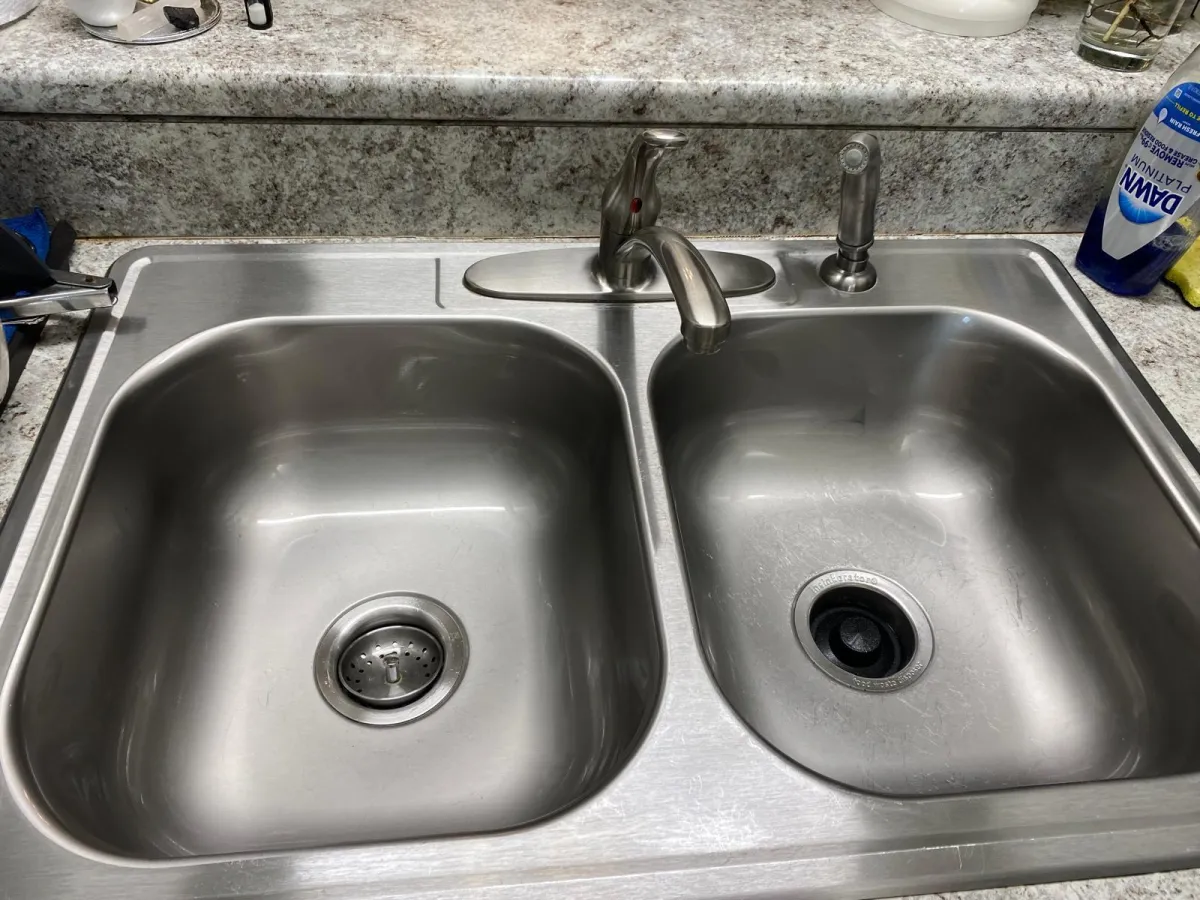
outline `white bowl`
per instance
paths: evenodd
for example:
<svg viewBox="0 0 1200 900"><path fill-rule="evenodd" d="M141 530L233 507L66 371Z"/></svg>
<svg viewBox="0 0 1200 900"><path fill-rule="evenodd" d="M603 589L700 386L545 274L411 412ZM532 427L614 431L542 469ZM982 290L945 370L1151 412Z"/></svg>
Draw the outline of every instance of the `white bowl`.
<svg viewBox="0 0 1200 900"><path fill-rule="evenodd" d="M872 0L875 6L894 18L923 29L942 33L969 36L997 36L1017 31L1024 27L1039 0Z"/></svg>
<svg viewBox="0 0 1200 900"><path fill-rule="evenodd" d="M136 7L137 0L67 0L67 5L75 15L85 23L96 26L114 26L134 12Z"/></svg>

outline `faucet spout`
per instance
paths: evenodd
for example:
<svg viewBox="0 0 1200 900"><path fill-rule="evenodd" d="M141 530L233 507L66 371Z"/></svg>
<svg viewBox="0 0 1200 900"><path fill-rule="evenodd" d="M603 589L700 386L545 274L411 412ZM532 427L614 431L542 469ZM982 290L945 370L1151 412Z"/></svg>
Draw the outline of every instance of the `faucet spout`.
<svg viewBox="0 0 1200 900"><path fill-rule="evenodd" d="M711 269L698 249L685 237L672 229L661 226L649 226L641 229L626 239L614 253L618 262L633 261L648 254L658 264L670 287L681 316L681 333L688 349L694 353L715 353L731 331L731 317L727 301Z"/></svg>

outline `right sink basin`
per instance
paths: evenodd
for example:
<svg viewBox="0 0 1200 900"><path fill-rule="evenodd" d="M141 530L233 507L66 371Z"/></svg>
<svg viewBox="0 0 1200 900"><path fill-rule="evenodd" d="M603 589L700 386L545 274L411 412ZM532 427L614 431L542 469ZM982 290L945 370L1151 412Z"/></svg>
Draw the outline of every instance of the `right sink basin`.
<svg viewBox="0 0 1200 900"><path fill-rule="evenodd" d="M700 358L675 345L658 363L649 387L703 650L724 697L752 729L794 762L846 785L883 794L918 795L1181 773L1200 770L1200 720L1192 688L1200 678L1199 547L1105 387L1057 346L1003 319L950 311L865 309L745 318L717 356Z"/></svg>

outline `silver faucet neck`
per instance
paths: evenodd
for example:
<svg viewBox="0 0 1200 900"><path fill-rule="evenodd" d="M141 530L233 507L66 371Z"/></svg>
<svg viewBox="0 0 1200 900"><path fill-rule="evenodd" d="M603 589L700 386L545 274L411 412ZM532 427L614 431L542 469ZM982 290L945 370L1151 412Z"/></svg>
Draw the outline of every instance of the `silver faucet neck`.
<svg viewBox="0 0 1200 900"><path fill-rule="evenodd" d="M725 297L710 268L698 249L687 239L674 230L661 226L643 228L632 236L616 251L617 260L622 261L638 253L648 253L660 267L671 289L681 315L681 333L688 349L694 353L715 353L730 332L731 316Z"/></svg>

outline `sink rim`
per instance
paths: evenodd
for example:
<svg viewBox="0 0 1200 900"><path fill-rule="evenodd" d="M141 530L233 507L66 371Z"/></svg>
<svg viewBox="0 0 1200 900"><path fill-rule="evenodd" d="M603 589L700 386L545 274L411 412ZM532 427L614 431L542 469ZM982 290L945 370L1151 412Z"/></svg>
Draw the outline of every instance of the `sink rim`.
<svg viewBox="0 0 1200 900"><path fill-rule="evenodd" d="M605 360L623 394L652 569L652 594L662 642L663 687L639 751L605 789L564 814L521 831L484 837L362 847L145 863L74 851L22 815L0 827L0 868L8 866L17 890L52 871L62 878L99 879L89 895L153 896L287 891L291 897L360 896L364 888L419 889L449 898L463 896L463 873L474 872L476 884L502 897L609 896L615 891L664 892L697 897L806 889L824 895L885 895L1110 874L1200 862L1200 800L1195 777L1155 779L1150 787L1122 782L1017 790L1007 796L887 803L834 788L784 762L731 718L700 657L672 524L663 518L665 493L645 390L650 364L678 334L675 310L648 304L636 311L637 328L626 333L630 313L614 308L567 310L563 304L539 302L541 309L471 296L454 285L469 262L497 253L538 248L541 243L379 243L363 247L279 246L152 248L127 255L112 270L124 287L120 316L128 314L125 297L155 266L221 259L239 267L333 265L364 272L359 288L392 317L482 315L530 322L568 336ZM1050 303L1074 334L1064 345L1101 374L1123 411L1189 505L1197 504L1197 451L1154 400L1094 310L1049 252L1021 240L881 240L875 253L883 288L847 301L816 285L807 274L833 247L829 240L699 242L703 246L753 253L769 260L781 276L766 294L730 301L736 320L746 315L915 305L900 289L890 294L886 279L940 255L972 257L971 267L993 258L1044 277L1039 303ZM82 417L78 380L103 377L97 351L108 315L94 317L0 535L0 559L13 562L0 585L0 608L10 613L0 627L0 653L7 687L32 600L24 573L42 566L61 530L53 526L40 541L34 533L47 515L45 494L79 474L68 425ZM1026 298L1004 318L1021 320L1040 311ZM6 770L0 809L16 804ZM156 334L168 329L151 315L144 325ZM21 851L37 858L34 870L22 869ZM695 790L707 783L723 786L719 795ZM739 865L724 865L726 853L737 853ZM676 800L668 814L661 806L668 795ZM828 803L843 813L831 820Z"/></svg>

